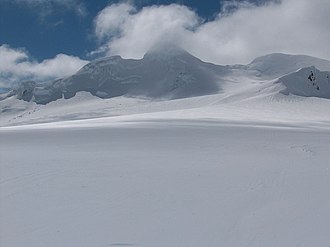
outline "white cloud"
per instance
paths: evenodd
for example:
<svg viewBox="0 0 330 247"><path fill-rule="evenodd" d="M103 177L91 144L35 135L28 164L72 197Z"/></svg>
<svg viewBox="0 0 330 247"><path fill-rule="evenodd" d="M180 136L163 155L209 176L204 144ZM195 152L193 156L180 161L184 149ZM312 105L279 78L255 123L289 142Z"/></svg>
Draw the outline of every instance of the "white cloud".
<svg viewBox="0 0 330 247"><path fill-rule="evenodd" d="M108 37L108 41L105 45L110 55L115 54L119 54L125 57L141 57L152 46L158 42L166 40L170 41L175 40L180 41L200 23L200 18L191 10L185 6L174 4L166 6L156 6L146 7L137 12L134 7L126 3L120 4L110 5L99 13L95 21L95 29L97 37L101 39Z"/></svg>
<svg viewBox="0 0 330 247"><path fill-rule="evenodd" d="M127 3L111 5L102 10L95 19L95 34L104 43L100 50L106 50L107 55L119 54L127 58L141 58L145 52L161 40L167 40L183 47L193 54L204 60L220 64L246 63L258 56L269 53L278 52L297 54L305 54L330 59L330 31L329 27L330 19L330 0L281 0L258 6L235 1L230 2L235 5L236 12L226 12L234 6L226 6L213 21L202 22L199 16L192 10L184 6L176 4L161 6L151 6L138 10L133 6Z"/></svg>
<svg viewBox="0 0 330 247"><path fill-rule="evenodd" d="M6 45L0 45L0 86L9 86L14 83L24 80L34 80L40 82L67 76L73 74L88 62L77 57L60 54L51 59L44 60L40 63L32 60L27 52L21 49L14 49Z"/></svg>
<svg viewBox="0 0 330 247"><path fill-rule="evenodd" d="M130 4L126 3L121 3L123 4L114 4L110 6L107 7L100 12L97 17L96 20L95 32L98 38L101 39L108 38L118 33L123 31L122 28L129 17L136 11L134 7Z"/></svg>

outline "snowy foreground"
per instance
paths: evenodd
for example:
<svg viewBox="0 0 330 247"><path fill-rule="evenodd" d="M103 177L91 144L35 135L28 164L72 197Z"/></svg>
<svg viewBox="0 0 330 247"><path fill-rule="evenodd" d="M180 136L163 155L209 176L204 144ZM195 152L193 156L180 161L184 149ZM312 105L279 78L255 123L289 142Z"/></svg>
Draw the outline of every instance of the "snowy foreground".
<svg viewBox="0 0 330 247"><path fill-rule="evenodd" d="M192 247L291 246L330 246L330 101L323 99L283 96L256 98L225 104L226 99L219 100L217 95L165 102L152 102L122 98L105 100L102 108L99 100L82 94L64 103L60 100L44 106L26 103L24 113L13 118L15 110L2 115L0 133L0 247L61 247L65 246L80 247L140 246L157 247L187 246ZM94 117L87 113L95 112L100 116L114 114L109 117L70 121L63 120ZM16 109L22 109L22 100L9 103ZM75 100L79 101L79 97L83 97L85 106L81 107L82 101L75 108ZM65 112L59 110L62 103L67 105Z"/></svg>

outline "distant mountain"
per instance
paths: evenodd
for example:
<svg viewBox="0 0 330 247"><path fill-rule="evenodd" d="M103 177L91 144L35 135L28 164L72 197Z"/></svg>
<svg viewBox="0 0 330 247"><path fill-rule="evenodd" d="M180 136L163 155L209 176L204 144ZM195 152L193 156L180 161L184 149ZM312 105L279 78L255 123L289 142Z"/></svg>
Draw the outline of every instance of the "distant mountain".
<svg viewBox="0 0 330 247"><path fill-rule="evenodd" d="M175 46L169 46L151 50L140 60L123 59L119 56L115 56L94 61L86 65L82 69L72 76L62 79L56 81L44 86L39 86L32 82L22 83L21 88L16 90L18 98L29 101L31 100L41 104L45 104L60 98L70 98L80 91L86 91L101 98L109 98L124 95L171 99L190 97L217 93L220 89L220 84L218 83L222 76L229 72L226 67L206 63L191 55L187 52Z"/></svg>
<svg viewBox="0 0 330 247"><path fill-rule="evenodd" d="M330 71L330 61L309 56L303 55L290 55L279 53L275 53L256 58L249 64L243 68L250 71L255 71L255 74L260 77L267 78L274 78L282 76L296 71L301 68L314 66L320 70L325 71Z"/></svg>
<svg viewBox="0 0 330 247"><path fill-rule="evenodd" d="M304 96L313 96L325 98L330 98L330 91L327 77L329 73L320 71L330 71L330 61L303 55L289 55L277 53L264 56L257 58L247 65L224 66L216 65L204 62L178 47L171 45L161 45L152 49L140 60L126 59L116 56L96 60L86 65L74 75L45 84L40 84L30 81L21 83L20 87L0 98L9 97L15 95L19 99L27 101L33 101L39 104L46 104L61 98L69 99L75 96L77 92L84 91L101 98L110 98L123 95L156 99L175 99L221 93L227 84L231 83L230 88L239 88L244 78L254 81L270 82L283 86L276 93L293 94ZM311 85L307 75L312 69L317 74L316 79Z"/></svg>

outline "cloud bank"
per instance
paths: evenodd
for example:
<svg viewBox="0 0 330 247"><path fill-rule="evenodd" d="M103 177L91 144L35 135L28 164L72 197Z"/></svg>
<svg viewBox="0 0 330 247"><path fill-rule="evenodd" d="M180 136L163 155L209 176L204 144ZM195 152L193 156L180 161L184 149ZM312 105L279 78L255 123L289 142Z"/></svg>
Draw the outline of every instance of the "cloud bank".
<svg viewBox="0 0 330 247"><path fill-rule="evenodd" d="M63 54L58 54L53 58L44 60L41 62L34 61L25 50L21 49L14 49L6 45L0 45L0 87L7 87L12 85L17 82L27 80L34 80L38 82L46 81L71 75L77 71L83 66L90 61L81 60L80 58Z"/></svg>
<svg viewBox="0 0 330 247"><path fill-rule="evenodd" d="M107 55L120 55L126 58L141 58L149 48L164 40L177 44L203 60L219 64L248 63L257 56L277 52L312 55L330 60L330 31L329 27L330 19L330 1L326 0L275 0L260 6L253 5L246 2L228 1L216 18L210 21L205 21L194 11L186 6L175 4L160 6L150 6L137 10L135 6L129 3L112 4L101 11L95 19L95 34L102 45L96 52L103 52Z"/></svg>

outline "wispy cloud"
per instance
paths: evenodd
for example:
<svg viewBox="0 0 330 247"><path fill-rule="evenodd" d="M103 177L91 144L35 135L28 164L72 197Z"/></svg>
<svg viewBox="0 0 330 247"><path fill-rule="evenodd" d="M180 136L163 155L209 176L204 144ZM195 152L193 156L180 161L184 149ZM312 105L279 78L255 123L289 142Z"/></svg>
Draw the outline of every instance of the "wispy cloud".
<svg viewBox="0 0 330 247"><path fill-rule="evenodd" d="M65 55L66 54L57 54L54 58L48 59L38 62L32 59L28 52L23 49L14 49L7 45L0 45L0 86L9 86L20 81L25 80L34 80L40 82L67 76L73 74L88 62L77 57Z"/></svg>
<svg viewBox="0 0 330 247"><path fill-rule="evenodd" d="M70 11L74 12L77 16L81 17L85 17L87 14L87 10L85 5L83 1L81 0L1 0L0 3L4 3L17 4L21 6L27 7L33 11L34 11L40 16L44 18L54 13L59 9L63 11L63 10Z"/></svg>
<svg viewBox="0 0 330 247"><path fill-rule="evenodd" d="M138 9L132 4L125 2L108 6L99 13L95 19L95 35L103 45L98 50L109 55L118 54L128 58L141 58L148 49L164 39L177 44L204 60L220 64L241 63L249 62L255 57L269 53L280 52L311 55L325 58L330 60L330 51L329 47L330 33L329 25L330 21L330 1L326 0L277 0L257 5L244 1L227 1L222 10L213 21L203 21L195 11L185 6L176 4L161 6L151 6Z"/></svg>

